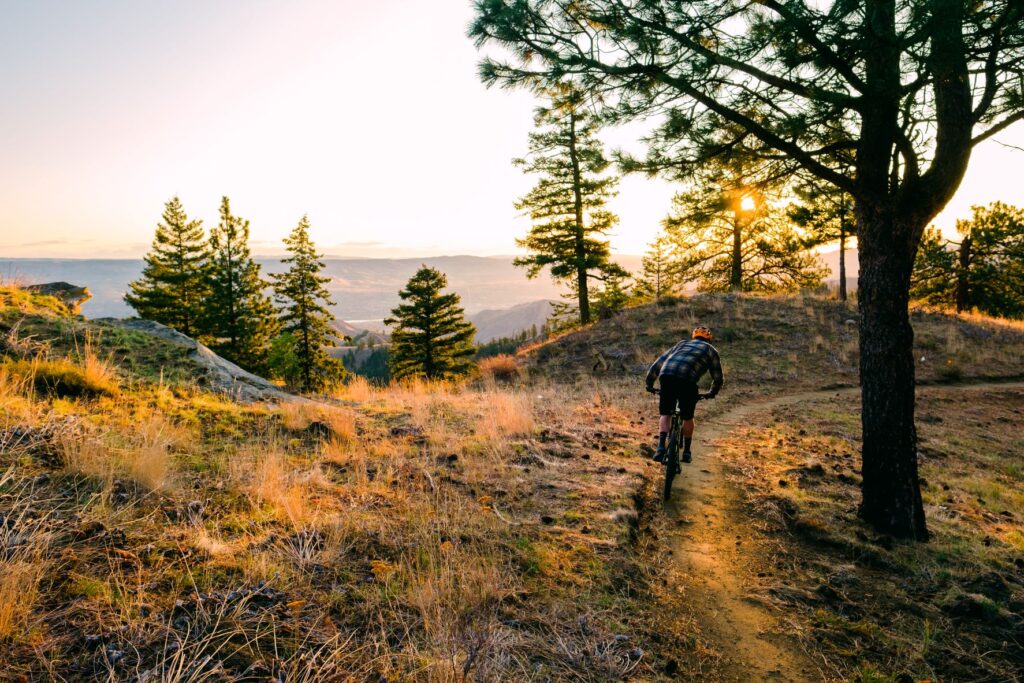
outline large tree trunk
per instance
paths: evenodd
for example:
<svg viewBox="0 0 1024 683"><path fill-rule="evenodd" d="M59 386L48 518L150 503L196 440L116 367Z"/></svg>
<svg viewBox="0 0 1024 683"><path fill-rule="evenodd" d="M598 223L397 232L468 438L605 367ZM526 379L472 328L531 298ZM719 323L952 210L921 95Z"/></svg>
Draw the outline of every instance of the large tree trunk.
<svg viewBox="0 0 1024 683"><path fill-rule="evenodd" d="M913 334L908 313L909 283L914 251L906 247L906 235L915 233L912 226L898 225L890 211L862 203L858 208L860 235L860 263L858 297L860 316L860 368L862 403L862 500L858 514L878 530L899 537L927 540L928 536L919 485L914 417L915 397L915 373L913 353Z"/></svg>
<svg viewBox="0 0 1024 683"><path fill-rule="evenodd" d="M972 241L970 235L964 237L959 248L956 288L956 311L959 313L970 308L969 295L969 277Z"/></svg>
<svg viewBox="0 0 1024 683"><path fill-rule="evenodd" d="M577 150L576 116L575 111L570 114L570 133L569 148L573 177L575 236L574 253L577 266L577 290L580 322L587 325L591 320L588 286L588 274L585 266L586 260L586 253L583 208L582 183L582 175Z"/></svg>
<svg viewBox="0 0 1024 683"><path fill-rule="evenodd" d="M847 215L846 194L845 192L841 195L840 218L839 249L839 299L844 302L848 300L846 274L846 240L847 228L846 219Z"/></svg>
<svg viewBox="0 0 1024 683"><path fill-rule="evenodd" d="M738 214L733 216L733 238L731 262L730 283L730 289L734 291L742 291L742 224Z"/></svg>
<svg viewBox="0 0 1024 683"><path fill-rule="evenodd" d="M845 254L846 250L845 243L846 238L845 229L845 220L841 220L839 246L839 299L845 302L848 298L847 291Z"/></svg>

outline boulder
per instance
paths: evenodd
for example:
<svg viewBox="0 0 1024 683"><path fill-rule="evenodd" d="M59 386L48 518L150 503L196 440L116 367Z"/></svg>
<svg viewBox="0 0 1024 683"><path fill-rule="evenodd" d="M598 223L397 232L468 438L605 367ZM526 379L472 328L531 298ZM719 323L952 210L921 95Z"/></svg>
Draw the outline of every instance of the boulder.
<svg viewBox="0 0 1024 683"><path fill-rule="evenodd" d="M125 319L104 318L95 321L119 326L131 330L142 332L188 349L188 357L206 372L205 378L208 388L231 396L237 400L245 402L269 401L305 401L306 399L290 394L271 382L245 370L233 363L221 357L204 345L172 328L153 321L135 318Z"/></svg>
<svg viewBox="0 0 1024 683"><path fill-rule="evenodd" d="M93 297L87 288L77 286L61 281L41 284L30 285L23 287L27 291L54 297L66 305L70 312L75 315L79 315L81 304Z"/></svg>

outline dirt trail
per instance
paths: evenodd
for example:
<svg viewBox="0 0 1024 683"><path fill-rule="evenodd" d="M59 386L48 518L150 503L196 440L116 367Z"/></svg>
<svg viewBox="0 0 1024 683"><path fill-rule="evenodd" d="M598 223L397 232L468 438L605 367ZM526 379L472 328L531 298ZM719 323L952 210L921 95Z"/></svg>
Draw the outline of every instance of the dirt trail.
<svg viewBox="0 0 1024 683"><path fill-rule="evenodd" d="M667 540L684 578L686 596L699 620L704 635L722 656L720 681L820 681L823 677L819 666L805 654L791 631L792 627L749 597L750 577L748 571L750 535L739 507L739 492L727 482L722 461L714 444L734 427L746 424L755 416L786 405L844 394L858 394L859 388L844 388L800 393L739 405L713 418L698 421L693 463L684 467L683 473L677 480L666 513L679 524ZM983 383L944 386L965 390L991 390L1010 387L1024 388L1024 381L987 381Z"/></svg>

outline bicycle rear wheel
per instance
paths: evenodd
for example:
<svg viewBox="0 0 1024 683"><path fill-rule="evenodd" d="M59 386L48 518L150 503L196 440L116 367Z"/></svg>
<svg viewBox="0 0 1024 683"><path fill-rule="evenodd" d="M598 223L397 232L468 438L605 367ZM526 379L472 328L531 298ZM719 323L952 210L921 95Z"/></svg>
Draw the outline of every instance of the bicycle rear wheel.
<svg viewBox="0 0 1024 683"><path fill-rule="evenodd" d="M670 498L673 483L676 475L679 470L678 461L678 451L680 432L680 425L678 417L673 417L665 461L665 469L663 495L663 499L666 503Z"/></svg>

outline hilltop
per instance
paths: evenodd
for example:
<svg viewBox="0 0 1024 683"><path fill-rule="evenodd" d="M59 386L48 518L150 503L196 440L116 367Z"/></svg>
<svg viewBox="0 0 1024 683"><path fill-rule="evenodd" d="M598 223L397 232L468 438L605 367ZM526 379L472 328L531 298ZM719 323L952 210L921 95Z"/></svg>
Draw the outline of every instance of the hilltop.
<svg viewBox="0 0 1024 683"><path fill-rule="evenodd" d="M686 338L697 324L711 325L715 333L715 345L723 356L730 390L752 394L857 385L858 341L856 305L816 296L700 294L690 297L626 309L613 318L583 330L565 334L529 348L525 354L526 363L545 374L564 378L578 376L641 376L658 354L679 340ZM957 315L915 307L912 312L918 380L927 383L972 379L1024 377L1024 325L980 316Z"/></svg>
<svg viewBox="0 0 1024 683"><path fill-rule="evenodd" d="M0 544L0 651L14 680L351 680L742 680L778 655L797 681L959 671L975 662L994 675L1012 668L1019 651L993 644L1020 621L1022 589L1006 569L1023 555L1021 473L1010 457L1022 445L1004 435L986 455L983 423L1002 425L1024 406L1024 395L1009 385L972 395L970 423L956 431L959 405L944 394L925 395L922 414L931 519L938 539L926 548L866 536L848 509L856 492L854 391L855 380L856 338L852 307L813 297L705 296L638 308L524 351L512 372L489 371L463 385L415 385L377 389L358 381L332 395L298 401L277 392L245 397L213 381L194 345L165 329L82 319L54 298L10 288L0 291ZM685 472L673 503L665 509L656 495L660 468L647 460L655 417L639 377L652 357L699 321L715 327L728 374L725 393L700 409L696 465ZM1024 372L1024 330L1004 322L916 311L922 377L939 381ZM875 584L900 592L901 609L919 611L898 619L871 595ZM926 653L908 647L903 627L929 633ZM951 664L957 638L974 648ZM942 557L956 557L956 569L938 574ZM996 631L976 615L997 615Z"/></svg>
<svg viewBox="0 0 1024 683"><path fill-rule="evenodd" d="M535 375L575 386L583 396L593 392L629 416L636 450L652 449L652 402L642 391L642 376L649 361L700 323L714 327L726 374L725 389L716 401L698 407L695 466L686 470L665 513L641 521L638 545L669 587L656 593L660 609L681 615L686 629L676 637L693 639L693 652L711 653L713 678L732 681L772 679L808 681L1015 680L1024 664L1020 635L1024 626L1024 476L1019 463L1024 437L1019 428L1024 412L1024 329L1019 322L917 309L912 311L918 379L918 435L923 494L933 540L923 545L878 535L858 520L860 427L855 306L811 296L698 295L687 299L628 309L610 319L527 349L521 359ZM649 506L659 505L648 488Z"/></svg>

